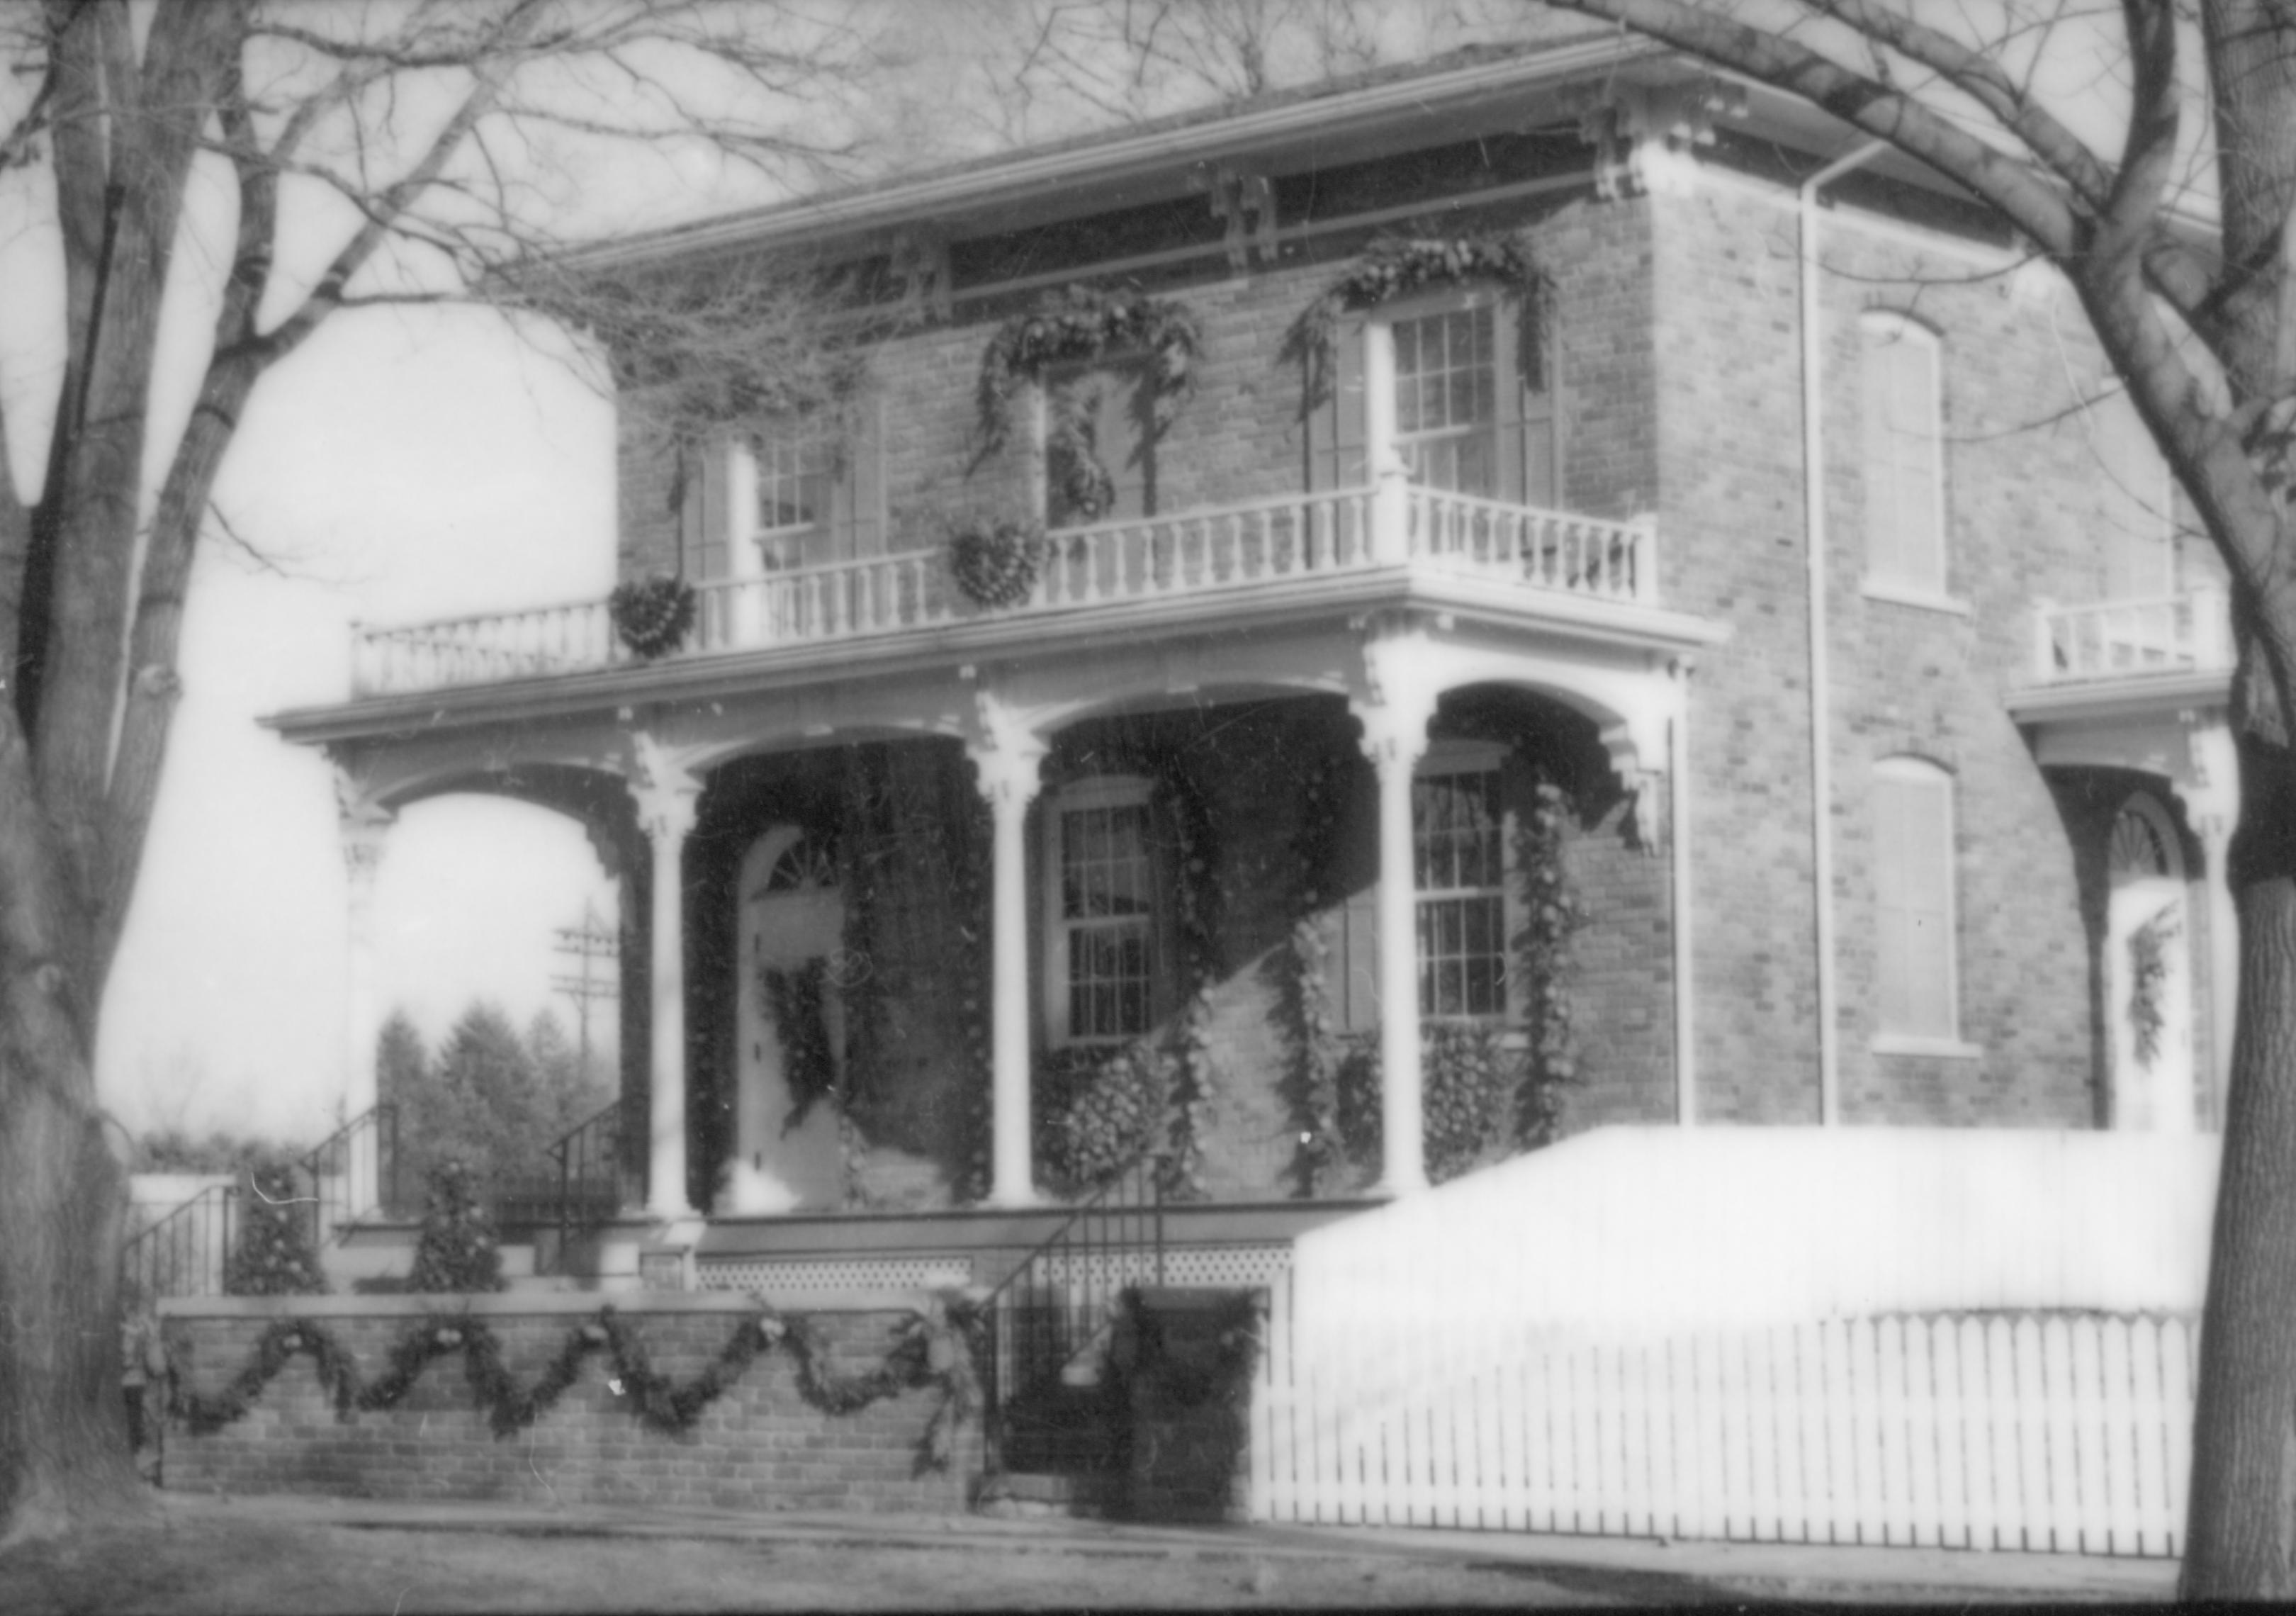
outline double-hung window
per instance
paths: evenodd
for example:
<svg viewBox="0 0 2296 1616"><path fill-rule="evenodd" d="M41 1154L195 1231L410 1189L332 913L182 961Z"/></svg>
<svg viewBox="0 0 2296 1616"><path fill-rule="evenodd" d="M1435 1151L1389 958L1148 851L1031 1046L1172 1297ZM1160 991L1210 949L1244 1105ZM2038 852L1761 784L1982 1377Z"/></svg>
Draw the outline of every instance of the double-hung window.
<svg viewBox="0 0 2296 1616"><path fill-rule="evenodd" d="M1156 435L1148 368L1145 360L1118 358L1091 365L1059 367L1048 379L1045 400L1046 522L1059 529L1151 515L1155 508Z"/></svg>
<svg viewBox="0 0 2296 1616"><path fill-rule="evenodd" d="M1413 833L1420 1011L1423 1016L1443 1018L1496 1017L1507 1010L1507 928L1505 912L1505 824L1502 773L1496 755L1478 750L1434 758L1422 768L1413 784Z"/></svg>
<svg viewBox="0 0 2296 1616"><path fill-rule="evenodd" d="M1320 389L1307 420L1308 484L1313 491L1367 484L1386 452L1399 457L1412 480L1441 490L1542 507L1561 504L1557 400L1549 362L1537 373L1525 365L1518 309L1492 287L1478 286L1428 298L1414 298L1341 323L1332 336L1326 364L1312 371ZM1367 391L1374 377L1384 377L1389 396L1374 408ZM1382 431L1392 435L1384 444L1371 441Z"/></svg>
<svg viewBox="0 0 2296 1616"><path fill-rule="evenodd" d="M1088 780L1062 790L1047 802L1047 1022L1055 1044L1124 1040L1149 1031L1156 1013L1158 874L1148 783L1124 777Z"/></svg>
<svg viewBox="0 0 2296 1616"><path fill-rule="evenodd" d="M683 505L681 542L685 574L696 582L752 578L796 568L873 557L886 552L875 400L857 405L840 424L802 417L775 417L726 437L702 459Z"/></svg>

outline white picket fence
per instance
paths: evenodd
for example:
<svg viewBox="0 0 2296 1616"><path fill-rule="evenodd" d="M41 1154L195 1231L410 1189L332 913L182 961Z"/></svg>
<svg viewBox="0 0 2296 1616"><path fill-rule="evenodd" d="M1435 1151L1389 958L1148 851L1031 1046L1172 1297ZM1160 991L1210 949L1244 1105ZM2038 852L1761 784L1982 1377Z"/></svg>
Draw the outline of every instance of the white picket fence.
<svg viewBox="0 0 2296 1616"><path fill-rule="evenodd" d="M2186 1317L2084 1313L1894 1315L1611 1339L1550 1336L1475 1369L1417 1377L1409 1364L1392 1366L1385 1395L1367 1394L1369 1375L1326 1370L1296 1352L1292 1275L1274 1281L1252 1415L1250 1513L1261 1521L2138 1555L2175 1555L2183 1532L2197 1329Z"/></svg>
<svg viewBox="0 0 2296 1616"><path fill-rule="evenodd" d="M1253 1414L1252 1511L1258 1519L2131 1554L2173 1554L2182 1534L2199 1311L2216 1171L2215 1142L2194 1137L2008 1129L1608 1128L1301 1236L1289 1274L1275 1282Z"/></svg>

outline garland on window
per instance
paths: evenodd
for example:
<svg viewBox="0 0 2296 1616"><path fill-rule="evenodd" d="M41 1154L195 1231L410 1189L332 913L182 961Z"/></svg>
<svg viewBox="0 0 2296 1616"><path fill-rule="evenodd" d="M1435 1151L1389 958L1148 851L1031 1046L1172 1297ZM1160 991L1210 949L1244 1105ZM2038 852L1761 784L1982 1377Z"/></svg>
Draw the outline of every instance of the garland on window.
<svg viewBox="0 0 2296 1616"><path fill-rule="evenodd" d="M1070 286L1051 294L1035 309L1005 321L992 336L984 351L975 395L983 455L997 453L1011 438L1013 401L1025 385L1042 383L1049 371L1059 365L1093 362L1113 354L1144 352L1148 358L1152 431L1160 434L1168 427L1194 386L1194 365L1202 343L1195 318L1184 305L1137 292Z"/></svg>
<svg viewBox="0 0 2296 1616"><path fill-rule="evenodd" d="M507 1370L498 1336L486 1323L464 1315L433 1315L411 1324L390 1349L381 1375L363 1383L355 1358L324 1325L309 1319L276 1321L259 1338L242 1367L220 1393L201 1394L185 1386L193 1358L190 1343L175 1333L167 1340L168 1410L197 1434L209 1433L242 1417L295 1354L308 1353L339 1422L348 1423L357 1412L390 1409L406 1398L433 1359L460 1352L474 1408L483 1411L497 1440L533 1425L578 1382L584 1359L603 1351L612 1367L611 1387L643 1423L672 1435L691 1431L704 1410L740 1380L758 1356L779 1343L793 1355L800 1394L810 1406L833 1415L849 1415L912 1388L938 1385L944 1395L920 1441L920 1468L944 1468L950 1460L956 1432L981 1407L966 1304L947 1302L905 1320L882 1364L861 1374L840 1378L825 1368L829 1354L806 1317L761 1310L741 1320L719 1353L695 1378L681 1383L653 1370L642 1337L610 1307L570 1331L535 1382L521 1388Z"/></svg>
<svg viewBox="0 0 2296 1616"><path fill-rule="evenodd" d="M1524 1152L1551 1142L1559 1131L1567 1089L1579 1080L1570 993L1575 964L1574 939L1586 914L1569 881L1562 854L1573 810L1569 794L1526 759L1538 775L1530 803L1513 825L1516 875L1524 923L1512 939L1514 1011L1520 1021L1521 1048L1511 1048L1505 1027L1485 1022L1431 1022L1423 1024L1422 1066L1424 1146L1430 1178L1441 1183L1497 1154ZM1313 1195L1324 1169L1339 1159L1375 1165L1381 1152L1380 1058L1377 1033L1349 1038L1332 1033L1324 997L1324 955L1318 911L1324 895L1303 874L1300 903L1277 1002L1287 1053L1286 1096L1300 1138L1292 1166L1301 1194ZM1332 831L1335 813L1312 783L1301 833L1303 871Z"/></svg>
<svg viewBox="0 0 2296 1616"><path fill-rule="evenodd" d="M1114 506L1117 492L1114 476L1099 455L1097 414L1102 398L1101 383L1062 389L1049 400L1046 444L1046 472L1056 525L1095 522Z"/></svg>
<svg viewBox="0 0 2296 1616"><path fill-rule="evenodd" d="M1546 328L1554 301L1552 280L1511 234L1481 233L1453 238L1382 238L1372 242L1354 266L1305 307L1287 332L1278 353L1282 362L1302 364L1308 376L1307 407L1310 412L1330 399L1334 390L1333 345L1341 318L1431 287L1476 282L1493 283L1516 314L1518 371L1524 377L1538 377L1546 373Z"/></svg>
<svg viewBox="0 0 2296 1616"><path fill-rule="evenodd" d="M2161 1037L2165 1025L2162 1004L2168 972L2167 945L2177 933L2174 903L2164 906L2129 934L2128 941L2131 977L2129 1015L2137 1063L2150 1070L2160 1052Z"/></svg>

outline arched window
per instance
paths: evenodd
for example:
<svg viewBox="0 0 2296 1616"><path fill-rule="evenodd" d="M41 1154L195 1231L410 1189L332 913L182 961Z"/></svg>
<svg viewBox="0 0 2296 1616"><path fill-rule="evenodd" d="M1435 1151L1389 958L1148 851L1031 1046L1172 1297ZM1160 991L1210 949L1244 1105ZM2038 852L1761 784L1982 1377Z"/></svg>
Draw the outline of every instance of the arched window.
<svg viewBox="0 0 2296 1616"><path fill-rule="evenodd" d="M1879 593L1942 600L1947 592L1939 348L1934 333L1900 316L1875 311L1860 317L1860 357L1862 454L1867 586Z"/></svg>
<svg viewBox="0 0 2296 1616"><path fill-rule="evenodd" d="M1958 1039L1955 887L1956 873L1953 781L1944 770L1921 759L1892 756L1874 765L1875 910L1879 1031L1883 1037L1952 1042Z"/></svg>
<svg viewBox="0 0 2296 1616"><path fill-rule="evenodd" d="M1103 776L1075 783L1051 795L1045 816L1046 1013L1049 1041L1055 1044L1126 1041L1149 1031L1157 1013L1160 874L1155 852L1149 782L1133 776Z"/></svg>

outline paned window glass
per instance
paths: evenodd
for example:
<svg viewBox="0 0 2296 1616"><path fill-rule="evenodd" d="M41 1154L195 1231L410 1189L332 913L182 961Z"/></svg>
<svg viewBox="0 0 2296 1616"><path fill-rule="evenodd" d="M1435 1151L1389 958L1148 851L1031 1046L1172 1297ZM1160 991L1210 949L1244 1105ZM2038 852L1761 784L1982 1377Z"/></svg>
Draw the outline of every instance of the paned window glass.
<svg viewBox="0 0 2296 1616"><path fill-rule="evenodd" d="M1506 1010L1506 929L1505 911L1504 817L1500 773L1496 767L1423 774L1413 787L1414 853L1421 1014L1438 1017L1497 1016Z"/></svg>

